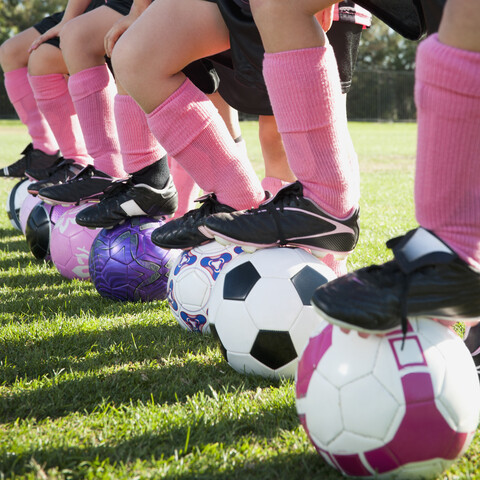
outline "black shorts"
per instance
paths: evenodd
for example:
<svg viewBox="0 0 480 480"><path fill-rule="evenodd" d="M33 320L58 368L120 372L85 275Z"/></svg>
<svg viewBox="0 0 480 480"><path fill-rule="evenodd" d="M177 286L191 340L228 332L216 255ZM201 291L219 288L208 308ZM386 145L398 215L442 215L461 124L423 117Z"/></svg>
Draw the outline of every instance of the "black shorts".
<svg viewBox="0 0 480 480"><path fill-rule="evenodd" d="M354 0L357 4L365 8L381 20L403 36L412 40L418 40L425 34L431 34L437 31L439 26L446 0Z"/></svg>
<svg viewBox="0 0 480 480"><path fill-rule="evenodd" d="M262 72L264 50L258 30L249 12L241 8L231 0L203 0L217 3L230 33L231 50L213 56L208 59L218 75L219 82L218 91L227 103L239 111L250 114L263 115L272 115L272 110ZM337 59L342 89L342 93L347 93L350 89L360 41L362 26L344 22L334 22L332 28L327 34ZM199 86L194 77L185 72L193 82Z"/></svg>
<svg viewBox="0 0 480 480"><path fill-rule="evenodd" d="M102 6L107 6L123 15L127 15L129 13L133 0L92 0L86 9L84 13L88 12ZM43 19L33 26L41 35L51 28L59 24L63 17L64 12L59 12ZM55 37L44 42L59 48L60 41L59 37Z"/></svg>

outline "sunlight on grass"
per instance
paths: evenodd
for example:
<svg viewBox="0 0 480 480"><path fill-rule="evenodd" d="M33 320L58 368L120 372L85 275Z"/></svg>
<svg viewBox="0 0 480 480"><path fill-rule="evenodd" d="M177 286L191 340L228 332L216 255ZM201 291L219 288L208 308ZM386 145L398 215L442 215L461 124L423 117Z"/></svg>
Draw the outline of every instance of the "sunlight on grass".
<svg viewBox="0 0 480 480"><path fill-rule="evenodd" d="M35 260L28 249L23 235L13 229L3 209L0 219L0 478L31 479L105 479L124 480L158 478L180 479L337 480L344 478L321 460L300 425L296 413L293 380L275 381L238 374L225 363L214 338L188 333L179 327L169 311L167 303L158 301L144 304L114 302L100 297L91 283L63 279L52 264ZM415 226L413 202L413 185L416 132L415 124L383 124L351 123L350 128L359 159L361 174L361 237L357 248L348 261L351 269L386 260L391 256L385 245L386 240ZM0 168L17 160L28 141L26 129L18 122L0 121ZM478 433L468 452L438 479L473 479L479 477L480 439ZM251 160L259 176L264 176L256 122L243 122L242 129ZM4 205L15 180L0 179L0 204Z"/></svg>

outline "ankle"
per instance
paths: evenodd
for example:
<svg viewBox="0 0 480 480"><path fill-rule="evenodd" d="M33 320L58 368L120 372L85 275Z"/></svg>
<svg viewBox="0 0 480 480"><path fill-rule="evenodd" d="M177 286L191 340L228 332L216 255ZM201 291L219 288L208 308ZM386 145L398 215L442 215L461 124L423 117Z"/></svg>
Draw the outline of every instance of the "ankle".
<svg viewBox="0 0 480 480"><path fill-rule="evenodd" d="M137 171L132 174L132 180L134 184L146 184L154 188L161 189L165 187L169 179L170 174L167 161L167 156L165 156L155 162Z"/></svg>

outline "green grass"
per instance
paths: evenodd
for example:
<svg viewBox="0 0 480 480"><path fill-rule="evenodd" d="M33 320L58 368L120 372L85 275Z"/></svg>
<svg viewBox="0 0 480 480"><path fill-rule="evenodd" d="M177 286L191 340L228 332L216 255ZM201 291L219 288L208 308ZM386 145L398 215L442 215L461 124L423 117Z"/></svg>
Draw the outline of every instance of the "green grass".
<svg viewBox="0 0 480 480"><path fill-rule="evenodd" d="M0 478L31 479L139 479L158 478L181 479L327 479L344 478L322 462L300 426L295 412L294 385L292 381L274 381L237 374L225 362L212 338L189 334L178 327L165 302L142 304L112 302L99 296L91 283L64 280L51 264L35 260L28 250L23 236L13 229L2 207L15 181L2 179L0 183L0 311ZM362 232L358 247L350 259L350 269L391 258L384 245L387 239L415 226L412 200L416 127L412 124L373 124L351 123L351 131L360 160L362 181L361 220ZM17 122L0 121L0 167L15 161L28 140L25 128ZM475 479L480 477L480 439L477 435L468 452L439 479ZM255 122L245 122L242 127L253 162L260 175L262 169Z"/></svg>

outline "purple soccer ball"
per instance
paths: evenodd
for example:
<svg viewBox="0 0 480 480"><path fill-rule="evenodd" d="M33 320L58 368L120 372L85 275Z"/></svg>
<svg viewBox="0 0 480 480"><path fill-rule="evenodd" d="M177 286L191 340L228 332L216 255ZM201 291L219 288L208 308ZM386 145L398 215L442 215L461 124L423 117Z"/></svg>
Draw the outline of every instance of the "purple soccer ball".
<svg viewBox="0 0 480 480"><path fill-rule="evenodd" d="M62 216L60 216L51 232L50 247L51 258L59 273L66 278L71 279L90 280L89 265L89 256L92 245L97 235L101 229L91 229L81 226L76 223L76 216L78 212L91 205L88 203L68 209Z"/></svg>
<svg viewBox="0 0 480 480"><path fill-rule="evenodd" d="M146 216L130 218L124 223L111 229L104 229L99 232L91 248L89 260L89 270L91 279L100 295L114 300L127 301L140 301L144 302L167 299L167 281L172 262L179 252L161 249L152 243L151 236L153 230L163 225L163 221L154 219Z"/></svg>

